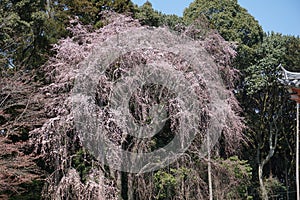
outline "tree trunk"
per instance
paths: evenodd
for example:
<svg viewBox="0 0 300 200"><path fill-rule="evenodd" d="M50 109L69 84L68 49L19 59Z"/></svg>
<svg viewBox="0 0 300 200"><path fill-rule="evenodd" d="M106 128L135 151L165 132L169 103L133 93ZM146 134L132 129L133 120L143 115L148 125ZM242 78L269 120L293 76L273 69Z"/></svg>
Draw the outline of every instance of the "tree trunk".
<svg viewBox="0 0 300 200"><path fill-rule="evenodd" d="M264 158L262 158L260 150L260 145L258 146L257 151L258 169L258 175L261 193L261 196L263 200L268 200L268 193L264 184L263 177L263 169L266 163L268 163L273 156L274 155L277 144L278 136L278 131L276 123L277 118L272 120L274 121L270 123L269 136L269 151L266 157ZM261 132L260 135L263 135Z"/></svg>
<svg viewBox="0 0 300 200"><path fill-rule="evenodd" d="M134 200L134 195L135 191L134 186L134 175L130 173L128 173L127 176L127 186L128 184L127 189L128 191L127 192L128 200Z"/></svg>
<svg viewBox="0 0 300 200"><path fill-rule="evenodd" d="M286 151L284 151L285 168L285 176L286 190L286 199L289 200L289 186L288 171L288 166L287 162L288 160L286 155Z"/></svg>
<svg viewBox="0 0 300 200"><path fill-rule="evenodd" d="M263 165L261 164L259 164L258 171L259 182L260 186L261 194L263 200L268 200L268 194L263 181Z"/></svg>
<svg viewBox="0 0 300 200"><path fill-rule="evenodd" d="M277 139L278 135L276 131L274 138L274 144L273 141L273 135L274 134L270 133L269 140L269 145L270 149L268 154L265 159L261 159L260 156L260 151L258 148L257 158L259 162L258 163L258 170L259 182L261 191L262 199L264 200L268 200L268 196L263 180L263 169L266 163L268 163L271 158L272 157L273 157L277 143Z"/></svg>
<svg viewBox="0 0 300 200"><path fill-rule="evenodd" d="M210 150L211 152L210 143L210 133L208 133L207 136L207 143L208 159L208 179L209 195L209 200L213 200L212 182L211 167L211 154Z"/></svg>

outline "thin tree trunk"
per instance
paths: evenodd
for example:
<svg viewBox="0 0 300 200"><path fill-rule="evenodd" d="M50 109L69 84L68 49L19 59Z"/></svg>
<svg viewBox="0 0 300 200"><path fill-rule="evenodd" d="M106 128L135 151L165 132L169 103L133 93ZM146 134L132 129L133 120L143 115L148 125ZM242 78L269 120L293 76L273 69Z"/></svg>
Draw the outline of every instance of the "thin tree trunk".
<svg viewBox="0 0 300 200"><path fill-rule="evenodd" d="M269 146L269 152L265 159L262 159L260 156L260 150L258 146L258 149L257 158L259 162L258 163L258 175L261 192L262 198L264 200L268 200L268 194L264 184L263 177L263 169L266 163L268 163L271 158L274 154L276 146L277 146L278 132L277 128L276 127L276 121L274 121L275 129L275 135L271 126L270 124Z"/></svg>
<svg viewBox="0 0 300 200"><path fill-rule="evenodd" d="M212 182L211 167L211 154L210 150L211 152L210 143L210 133L206 134L208 135L207 138L207 143L208 159L208 182L209 186L208 184L209 190L209 200L213 200Z"/></svg>
<svg viewBox="0 0 300 200"><path fill-rule="evenodd" d="M134 188L134 175L130 173L128 173L127 176L127 186L128 184L127 188L128 192L127 190L128 200L133 200L134 198L135 189Z"/></svg>
<svg viewBox="0 0 300 200"><path fill-rule="evenodd" d="M268 200L268 194L264 184L263 177L263 165L261 164L259 164L258 170L259 182L260 186L261 194L263 200Z"/></svg>
<svg viewBox="0 0 300 200"><path fill-rule="evenodd" d="M51 8L51 4L50 0L46 0L46 12L48 16L48 18L53 18L53 16Z"/></svg>
<svg viewBox="0 0 300 200"><path fill-rule="evenodd" d="M286 196L287 200L289 200L289 185L288 182L289 184L288 173L288 167L287 160L288 160L286 155L286 151L284 151L285 166L285 175L286 189Z"/></svg>

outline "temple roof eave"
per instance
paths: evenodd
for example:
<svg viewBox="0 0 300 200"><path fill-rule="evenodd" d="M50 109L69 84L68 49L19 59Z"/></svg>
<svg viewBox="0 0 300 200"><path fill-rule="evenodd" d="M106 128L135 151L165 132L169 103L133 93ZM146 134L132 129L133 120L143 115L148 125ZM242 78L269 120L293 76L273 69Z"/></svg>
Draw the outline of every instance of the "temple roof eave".
<svg viewBox="0 0 300 200"><path fill-rule="evenodd" d="M279 80L281 83L287 86L293 87L300 88L300 72L291 72L287 70L280 64L281 70L282 68L283 74L282 72L283 77L280 79Z"/></svg>

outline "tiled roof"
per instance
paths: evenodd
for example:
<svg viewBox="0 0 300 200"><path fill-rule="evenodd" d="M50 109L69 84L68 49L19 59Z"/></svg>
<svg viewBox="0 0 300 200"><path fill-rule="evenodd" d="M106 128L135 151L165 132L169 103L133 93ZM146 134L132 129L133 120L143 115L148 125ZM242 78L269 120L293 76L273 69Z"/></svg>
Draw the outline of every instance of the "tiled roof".
<svg viewBox="0 0 300 200"><path fill-rule="evenodd" d="M291 72L287 70L283 67L280 64L280 66L282 70L282 78L278 80L283 84L288 86L299 87L300 87L300 73L298 72Z"/></svg>

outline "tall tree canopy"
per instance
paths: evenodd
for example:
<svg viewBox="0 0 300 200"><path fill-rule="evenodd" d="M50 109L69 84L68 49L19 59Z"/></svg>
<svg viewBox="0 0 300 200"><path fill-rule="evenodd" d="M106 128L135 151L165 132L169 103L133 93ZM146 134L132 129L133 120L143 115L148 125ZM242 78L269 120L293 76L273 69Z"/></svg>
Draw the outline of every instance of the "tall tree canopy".
<svg viewBox="0 0 300 200"><path fill-rule="evenodd" d="M137 13L136 11L136 16L134 17L138 18L142 25L159 26L160 24L161 17L160 13L154 10L151 3L148 1L147 1L140 7L139 8Z"/></svg>
<svg viewBox="0 0 300 200"><path fill-rule="evenodd" d="M139 7L128 0L0 0L0 74L8 74L2 69L12 69L17 72L0 79L5 86L0 95L0 125L7 123L13 124L19 120L23 122L19 130L23 133L24 118L34 119L30 114L38 108L26 101L33 95L48 102L44 104L55 107L52 113L56 113L57 99L48 97L58 92L53 86L62 87L57 95L61 95L61 102L65 97L63 93L68 93L73 81L73 69L90 51L94 44L103 42L103 38L118 34L131 28L139 29L141 25L155 26L147 30L156 30L155 27L166 26L192 39L192 43L200 44L193 49L202 48L212 56L227 88L232 97L234 92L243 110L243 116L249 128L244 131L248 138L249 144L241 154L241 158L249 161L243 161L236 157L231 157L235 139L223 131L219 146L215 148L210 161L198 159L193 151L188 152L190 159L184 159L168 167L155 172L139 176L123 173L110 177L113 173L107 172L108 178L117 183L112 193L114 197L120 196L125 199L135 195L140 199L194 199L206 199L208 192L207 183L212 182L211 187L214 191L213 197L220 199L252 199L267 198L279 191L281 196L285 192L288 199L293 199L292 192L295 187L295 156L294 145L295 120L294 104L288 101L289 96L278 80L280 63L291 71L300 71L300 38L273 33L264 33L257 20L238 4L238 0L195 0L184 12L184 16L167 15L153 9L149 0ZM91 167L88 152L76 148L72 160L73 174L79 173L83 186ZM44 88L36 91L36 71L45 76ZM151 143L151 148L163 146L169 140L157 137ZM162 52L170 62L180 64L182 59ZM240 71L240 80L236 83L237 70L230 70L231 64ZM232 114L239 110L238 102L234 101L233 110ZM114 64L112 69L121 69L125 66ZM112 11L126 14L127 16L109 12L100 11ZM37 138L46 133L42 129ZM148 114L144 114L145 121L149 120ZM17 113L22 109L22 114L14 115L13 111ZM49 126L49 130L55 129L53 133L59 129ZM125 146L134 141L129 138ZM14 88L22 88L16 94ZM121 59L135 60L126 56ZM142 54L136 54L136 58L140 59ZM157 58L149 56L149 61ZM147 106L139 102L135 105ZM239 118L231 122L241 122ZM15 108L15 102L21 105ZM1 129L5 133L9 128ZM211 174L213 178L208 178L207 174ZM96 28L102 28L94 33ZM214 164L208 168L208 163ZM139 115L138 108L135 115ZM198 145L196 139L194 147ZM210 85L217 84L213 81ZM77 190L76 195L81 195ZM39 109L45 109L41 105ZM232 129L232 133L238 132ZM227 148L217 148L223 146Z"/></svg>
<svg viewBox="0 0 300 200"><path fill-rule="evenodd" d="M214 0L210 1L200 0L196 0L191 3L189 7L185 9L184 14L184 18L187 22L191 22L196 19L200 17L205 16L208 20L213 28L217 29L224 39L228 41L233 41L239 43L238 51L238 55L236 65L237 68L242 69L251 64L254 57L255 57L253 48L262 41L263 35L263 31L257 20L247 12L247 10L243 8L238 4L237 0Z"/></svg>
<svg viewBox="0 0 300 200"><path fill-rule="evenodd" d="M189 7L185 9L184 14L184 18L189 21L197 18L202 15L206 16L212 24L227 41L236 41L240 43L248 46L252 46L260 42L261 42L263 32L261 27L255 19L248 13L246 9L242 8L237 2L237 0L214 0L210 1L200 0L195 0Z"/></svg>
<svg viewBox="0 0 300 200"><path fill-rule="evenodd" d="M296 71L300 71L300 40L299 36L297 37L291 36L287 36L286 45L286 52L285 54L286 66L289 70Z"/></svg>
<svg viewBox="0 0 300 200"><path fill-rule="evenodd" d="M68 31L66 29L71 18L78 17L82 23L93 25L101 25L99 13L104 10L111 10L123 13L133 13L137 7L129 0L76 0L74 1L68 0L4 0L0 2L0 63L7 67L25 66L27 68L33 68L39 66L45 62L48 57L52 55L51 45L57 42L60 38L68 35Z"/></svg>
<svg viewBox="0 0 300 200"><path fill-rule="evenodd" d="M0 20L1 24L0 29L0 42L1 46L0 53L2 57L2 63L12 66L29 65L37 66L45 61L45 56L49 50L49 44L56 41L52 39L55 38L57 34L64 34L60 32L59 27L55 28L56 24L47 14L47 3L42 0L35 1L25 0L20 1L6 0L4 1L0 1Z"/></svg>
<svg viewBox="0 0 300 200"><path fill-rule="evenodd" d="M293 133L295 127L293 123L294 116L293 105L288 100L288 96L285 90L278 82L280 75L278 65L281 64L291 70L295 71L299 70L300 63L299 58L300 42L299 37L287 36L273 33L265 34L258 22L245 9L238 5L237 0L214 0L210 1L196 0L184 11L184 19L190 23L195 19L204 17L208 20L212 27L216 28L223 37L229 41L233 41L238 43L238 53L234 65L241 73L241 79L235 91L244 111L247 124L249 128L247 132L251 144L243 154L250 161L255 173L253 174L254 182L261 187L255 193L260 193L262 198L267 199L272 193L272 186L279 188L280 184L284 184L288 196L290 191L294 186L293 178L289 179L293 170L288 159L293 159ZM278 163L278 159L286 161L284 164ZM272 166L271 163L277 163Z"/></svg>

